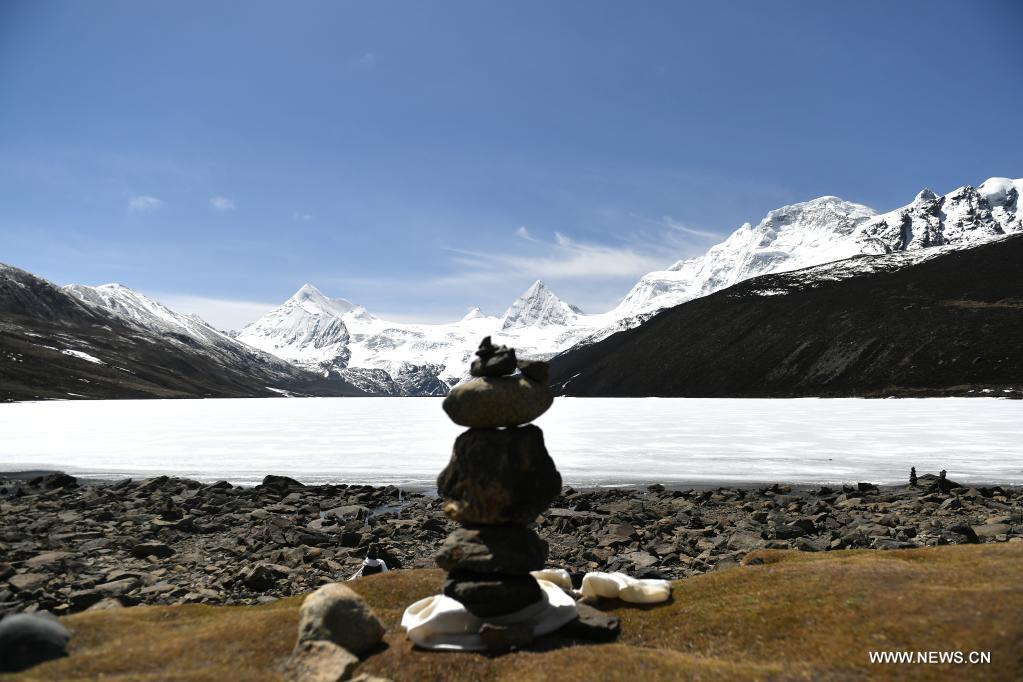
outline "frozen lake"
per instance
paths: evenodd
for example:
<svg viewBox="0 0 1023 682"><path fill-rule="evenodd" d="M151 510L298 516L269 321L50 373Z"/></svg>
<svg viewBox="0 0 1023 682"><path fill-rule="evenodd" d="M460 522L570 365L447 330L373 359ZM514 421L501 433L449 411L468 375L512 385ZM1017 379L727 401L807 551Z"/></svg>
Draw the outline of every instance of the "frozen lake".
<svg viewBox="0 0 1023 682"><path fill-rule="evenodd" d="M982 398L877 400L588 399L559 397L550 411L536 423L544 429L548 448L567 484L579 485L791 482L795 483L896 482L906 481L911 464L921 473L946 469L955 481L1023 484L1023 402ZM76 475L100 477L169 474L209 481L223 479L244 484L258 483L266 473L286 474L306 482L387 483L430 487L449 457L452 442L461 430L445 417L438 398L283 398L269 399L82 401L0 404L0 470L55 468Z"/></svg>

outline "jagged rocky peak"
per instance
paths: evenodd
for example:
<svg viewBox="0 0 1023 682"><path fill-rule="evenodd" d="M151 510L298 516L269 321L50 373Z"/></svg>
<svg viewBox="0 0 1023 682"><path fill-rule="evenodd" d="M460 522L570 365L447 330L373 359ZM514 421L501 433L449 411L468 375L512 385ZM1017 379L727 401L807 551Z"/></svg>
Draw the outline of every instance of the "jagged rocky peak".
<svg viewBox="0 0 1023 682"><path fill-rule="evenodd" d="M507 310L501 320L501 328L506 330L515 328L534 327L543 327L557 325L565 325L574 321L579 314L578 309L565 303L559 298L540 280L536 280Z"/></svg>
<svg viewBox="0 0 1023 682"><path fill-rule="evenodd" d="M1018 200L1023 181L1006 178L991 178L976 188L969 186L960 187L941 197L926 188L919 193L911 204L879 216L865 224L861 230L860 239L866 253L888 253L926 247L953 244L969 247L1002 235L1023 231L1023 221Z"/></svg>

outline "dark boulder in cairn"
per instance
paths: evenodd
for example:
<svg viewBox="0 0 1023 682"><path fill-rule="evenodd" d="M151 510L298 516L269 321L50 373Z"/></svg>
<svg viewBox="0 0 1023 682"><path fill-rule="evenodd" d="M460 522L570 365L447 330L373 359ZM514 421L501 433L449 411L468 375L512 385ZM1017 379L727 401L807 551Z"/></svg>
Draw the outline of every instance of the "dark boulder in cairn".
<svg viewBox="0 0 1023 682"><path fill-rule="evenodd" d="M443 588L444 594L459 601L474 615L482 619L500 617L523 609L539 601L543 595L538 582L529 573L515 575L487 574L458 571L451 573Z"/></svg>
<svg viewBox="0 0 1023 682"><path fill-rule="evenodd" d="M444 507L445 512L454 520L464 524L500 525L506 524L525 525L532 523L541 512L545 510L561 490L561 477L544 445L542 431L536 426L528 425L523 427L503 429L472 429L461 434L456 440L451 460L438 479L438 493L451 500Z"/></svg>
<svg viewBox="0 0 1023 682"><path fill-rule="evenodd" d="M548 554L548 545L531 530L520 526L472 526L457 529L444 541L436 558L439 567L448 571L469 571L480 573L522 574L543 568Z"/></svg>

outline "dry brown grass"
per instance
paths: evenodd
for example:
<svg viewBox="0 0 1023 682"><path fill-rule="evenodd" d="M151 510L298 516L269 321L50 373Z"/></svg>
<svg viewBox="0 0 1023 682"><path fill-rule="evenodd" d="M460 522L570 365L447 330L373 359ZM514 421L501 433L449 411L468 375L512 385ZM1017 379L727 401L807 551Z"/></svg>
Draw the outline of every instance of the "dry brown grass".
<svg viewBox="0 0 1023 682"><path fill-rule="evenodd" d="M444 576L440 571L399 571L363 579L351 585L367 599L388 627L386 647L366 660L358 670L402 680L572 680L895 679L1023 679L1023 543L878 552L858 551L815 554L792 552L757 552L765 563L677 581L671 604L641 608L620 604L607 605L622 619L623 632L617 644L568 647L495 656L415 651L404 638L397 623L406 604L437 591ZM21 680L279 680L278 668L293 644L300 596L261 607L147 607L74 615L63 620L73 632L73 655L10 678ZM868 650L933 650L992 651L991 665L869 665Z"/></svg>

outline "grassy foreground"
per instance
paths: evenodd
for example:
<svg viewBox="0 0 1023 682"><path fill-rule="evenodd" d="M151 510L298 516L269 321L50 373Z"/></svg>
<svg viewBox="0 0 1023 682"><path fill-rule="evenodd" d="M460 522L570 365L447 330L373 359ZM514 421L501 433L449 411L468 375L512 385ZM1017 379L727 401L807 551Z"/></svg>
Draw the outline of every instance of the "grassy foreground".
<svg viewBox="0 0 1023 682"><path fill-rule="evenodd" d="M414 651L397 625L405 606L438 590L444 576L439 570L397 571L349 583L369 602L387 626L386 646L365 661L358 670L399 680L607 680L860 679L867 678L1023 680L1023 542L889 551L853 551L822 553L763 551L748 555L746 562L758 556L765 563L707 574L676 582L673 602L655 607L609 606L622 619L622 635L616 644L579 646L497 655ZM279 668L294 643L300 596L257 607L159 606L84 613L61 619L73 633L71 656L14 676L0 676L6 680L281 680ZM991 651L990 665L911 664L869 664L870 650Z"/></svg>

